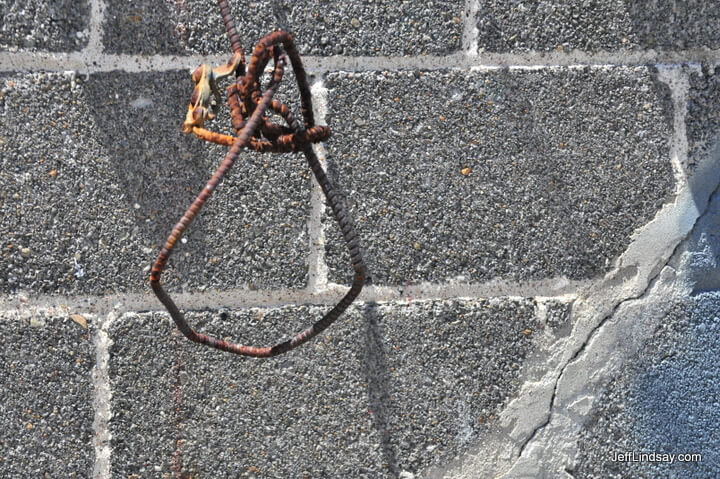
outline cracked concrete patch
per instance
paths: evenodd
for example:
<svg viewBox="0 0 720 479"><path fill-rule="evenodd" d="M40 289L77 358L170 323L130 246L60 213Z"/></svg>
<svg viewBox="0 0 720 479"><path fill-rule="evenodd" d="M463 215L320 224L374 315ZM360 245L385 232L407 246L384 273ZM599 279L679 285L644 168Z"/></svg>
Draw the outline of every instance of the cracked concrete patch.
<svg viewBox="0 0 720 479"><path fill-rule="evenodd" d="M709 199L720 181L720 155L711 155L698 165L693 175L679 191L673 203L666 205L650 223L635 233L632 244L618 260L616 268L597 284L580 295L573 308L573 329L567 339L558 341L546 360L551 371L539 381L525 383L517 398L511 402L500 416L511 429L502 431L467 457L462 464L436 477L473 478L473 471L481 470L511 478L524 477L563 477L574 465L577 435L597 397L629 355L633 354L662 318L669 298L688 291L679 285L680 293L671 287L675 282L675 267L666 267L669 261L682 250L681 246L704 216L713 210ZM623 315L626 311L635 309L636 313ZM527 422L527 410L532 412ZM516 452L508 454L508 448Z"/></svg>
<svg viewBox="0 0 720 479"><path fill-rule="evenodd" d="M720 293L712 292L700 294L689 299L677 301L663 316L658 327L643 346L630 360L620 374L613 379L605 393L596 400L597 405L589 414L589 420L583 429L578 442L578 459L571 469L574 478L638 478L677 477L701 479L720 476L720 454L716 447L720 440L717 424L720 420L720 369L717 360L720 355L720 343L717 339L720 332ZM634 461L619 460L617 455L631 452L673 455L675 462ZM678 454L701 454L701 460L679 461Z"/></svg>
<svg viewBox="0 0 720 479"><path fill-rule="evenodd" d="M677 288L684 294L666 298L669 303L657 328L633 357L612 380L589 414L578 443L578 459L572 469L575 477L682 477L695 478L716 477L720 472L720 456L715 446L720 440L716 426L720 417L720 370L716 359L720 356L717 338L720 331L720 297L717 280L720 273L717 235L720 228L720 195L716 193L688 239L671 263L683 274L677 276ZM630 452L671 454L702 454L702 460L684 463L618 462L614 453Z"/></svg>
<svg viewBox="0 0 720 479"><path fill-rule="evenodd" d="M674 268L658 269L669 262L675 253L681 251L682 240L687 239L695 227L711 208L710 195L716 188L720 179L718 171L720 156L707 158L689 181L689 186L679 192L674 211L670 215L672 230L682 234L683 228L677 226L685 224L685 233L673 238L665 238L665 248L655 246L655 264L630 259L640 254L647 259L649 254L639 252L654 243L641 241L643 237L656 237L655 228L669 229L658 217L635 236L635 241L617 263L621 266L628 263L638 265L639 269L633 277L621 282L608 275L605 287L596 295L579 302L577 322L572 334L585 339L579 348L573 347L568 351L576 351L564 363L555 385L548 419L535 427L530 435L534 439L526 444L521 455L503 477L560 477L573 467L576 450L575 438L594 401L593 386L601 390L621 365L623 358L637 350L646 336L661 319L669 299L686 291L679 286L680 292L671 289L675 274ZM626 298L604 313L601 303L607 301L605 295L614 289L616 298ZM646 304L630 320L622 314L625 308L635 308L639 302ZM622 320L623 326L616 326Z"/></svg>

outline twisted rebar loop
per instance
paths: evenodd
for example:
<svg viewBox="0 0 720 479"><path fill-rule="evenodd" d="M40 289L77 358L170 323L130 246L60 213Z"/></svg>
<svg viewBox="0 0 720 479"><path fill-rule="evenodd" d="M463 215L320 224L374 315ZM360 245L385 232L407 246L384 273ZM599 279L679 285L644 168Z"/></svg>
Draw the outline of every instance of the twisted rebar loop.
<svg viewBox="0 0 720 479"><path fill-rule="evenodd" d="M219 0L218 4L233 51L233 57L223 66L213 69L204 64L193 73L194 88L183 129L187 133L191 132L201 139L231 147L215 172L175 226L153 264L150 275L150 283L155 294L166 308L182 333L190 340L221 350L241 355L257 357L270 357L284 353L306 342L324 330L342 314L359 294L368 276L351 219L346 211L341 197L331 183L313 150L312 143L326 140L331 133L328 127L315 125L310 91L305 71L291 35L283 31L276 31L262 38L255 47L246 72L244 56L239 38L226 0ZM312 171L316 178L339 225L348 248L355 273L351 288L339 303L314 324L289 340L272 346L260 347L240 345L197 333L187 322L184 315L161 286L160 279L174 246L236 160L241 150L247 147L259 152L303 152ZM234 73L237 79L227 89L232 124L237 133L237 138L203 129L204 121L212 119L220 99L216 81ZM299 125L289 108L273 98L282 79L287 60L283 47L290 59L300 94L303 125ZM261 93L261 77L271 57L274 63L272 77L265 92ZM264 115L268 109L282 117L288 126L271 123Z"/></svg>

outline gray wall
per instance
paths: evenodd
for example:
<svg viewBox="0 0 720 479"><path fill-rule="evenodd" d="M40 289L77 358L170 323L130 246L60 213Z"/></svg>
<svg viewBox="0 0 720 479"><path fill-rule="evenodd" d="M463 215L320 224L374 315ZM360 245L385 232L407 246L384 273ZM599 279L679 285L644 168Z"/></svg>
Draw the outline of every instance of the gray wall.
<svg viewBox="0 0 720 479"><path fill-rule="evenodd" d="M350 311L318 338L289 354L263 361L208 350L183 338L147 286L148 268L169 232L222 158L225 150L183 135L180 129L193 86L189 74L199 63L222 64L230 55L217 8L211 1L0 1L0 384L0 477L180 478L253 478L720 477L720 268L720 134L720 3L622 0L364 2L230 1L246 51L264 34L281 27L293 33L309 72L317 119L332 129L331 139L316 148L352 211L373 280ZM353 273L339 233L302 156L246 153L241 157L175 251L163 280L196 329L249 344L270 344L312 323L342 296ZM672 454L675 462L624 460L617 454ZM292 73L278 95L298 108ZM219 131L230 131L227 112L209 125ZM701 454L701 461L680 462L679 454Z"/></svg>

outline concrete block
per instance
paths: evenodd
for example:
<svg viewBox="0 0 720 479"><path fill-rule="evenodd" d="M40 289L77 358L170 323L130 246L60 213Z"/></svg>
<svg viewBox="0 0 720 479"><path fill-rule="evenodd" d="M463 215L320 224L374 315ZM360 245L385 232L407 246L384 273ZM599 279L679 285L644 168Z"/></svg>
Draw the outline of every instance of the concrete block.
<svg viewBox="0 0 720 479"><path fill-rule="evenodd" d="M164 477L179 469L193 477L327 477L390 478L448 460L469 447L493 421L501 405L517 390L521 362L534 347L534 304L530 301L430 301L407 304L359 304L315 340L284 356L261 360L241 358L194 344L177 334L165 314L127 314L111 325L110 375L112 386L113 415L110 425L113 440L113 477ZM284 338L317 319L328 307L289 306L280 308L190 313L190 320L199 330L251 344L267 345Z"/></svg>
<svg viewBox="0 0 720 479"><path fill-rule="evenodd" d="M686 127L688 142L688 163L691 169L693 168L708 155L720 156L720 135L718 131L720 127L720 68L707 65L703 65L700 71L694 71L690 73L689 78L690 88L688 92Z"/></svg>
<svg viewBox="0 0 720 479"><path fill-rule="evenodd" d="M637 478L676 477L698 478L717 477L720 472L720 435L716 426L720 417L720 369L717 362L720 352L717 336L720 331L720 319L717 315L720 305L720 296L716 291L703 293L676 304L644 347L612 383L597 404L579 439L579 452L578 460L572 471L574 477L583 478L605 477L612 478L630 477ZM673 461L639 460L640 453L673 454ZM701 460L681 461L678 454L701 454Z"/></svg>
<svg viewBox="0 0 720 479"><path fill-rule="evenodd" d="M283 29L293 34L301 54L374 56L381 55L441 55L460 50L465 2L457 0L444 0L418 3L414 2L342 2L330 4L319 0L283 1L276 2L262 1L229 1L244 48L248 54L261 37L277 29ZM230 48L216 2L208 0L190 2L182 1L156 3L110 0L105 15L105 35L103 40L106 51L114 53L173 54L199 53L210 54L229 52Z"/></svg>
<svg viewBox="0 0 720 479"><path fill-rule="evenodd" d="M0 245L6 267L0 271L0 291L13 292L26 289L38 293L104 294L109 292L146 291L149 267L172 228L222 160L226 150L182 134L181 128L192 88L189 72L135 73L110 72L85 77L59 74L10 75L3 78L2 103L5 113L0 119ZM307 274L307 221L311 173L303 158L295 154L264 156L244 152L186 234L187 243L178 245L170 261L170 271L163 279L174 289L304 287ZM228 131L227 115L218 118L217 129Z"/></svg>
<svg viewBox="0 0 720 479"><path fill-rule="evenodd" d="M335 73L327 75L329 113L326 120L333 133L327 145L329 170L347 196L375 284L406 284L424 281L439 282L454 279L476 282L499 277L516 280L564 277L575 279L592 278L605 272L629 243L632 231L648 222L672 193L674 184L668 149L672 131L670 93L651 68L592 67L525 70ZM326 256L332 281L349 282L352 271L336 224L326 220Z"/></svg>
<svg viewBox="0 0 720 479"><path fill-rule="evenodd" d="M85 318L85 327L65 316L57 316L39 313L29 316L19 313L1 313L0 318L0 329L3 339L3 346L0 350L0 449L0 477L73 478L90 478L93 466L92 424L93 420L91 371L95 361L95 355L91 339L93 324L91 318Z"/></svg>
<svg viewBox="0 0 720 479"><path fill-rule="evenodd" d="M14 51L47 51L64 52L79 51L87 45L89 37L90 4L87 0L76 1L68 0L18 2L7 0L0 0L0 49Z"/></svg>
<svg viewBox="0 0 720 479"><path fill-rule="evenodd" d="M480 51L519 53L531 51L566 51L579 50L588 52L607 51L627 51L647 49L666 50L679 50L697 48L718 48L720 44L720 5L717 1L693 0L682 2L675 2L668 0L654 0L643 2L629 2L609 0L598 1L582 0L538 2L519 2L508 0L482 1L477 13L478 47Z"/></svg>

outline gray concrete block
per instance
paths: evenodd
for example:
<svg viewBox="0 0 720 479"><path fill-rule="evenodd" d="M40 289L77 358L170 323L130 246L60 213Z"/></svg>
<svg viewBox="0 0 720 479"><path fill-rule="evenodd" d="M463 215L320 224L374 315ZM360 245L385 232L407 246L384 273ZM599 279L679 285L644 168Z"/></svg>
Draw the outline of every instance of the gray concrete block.
<svg viewBox="0 0 720 479"><path fill-rule="evenodd" d="M595 1L583 0L539 2L519 2L506 0L480 2L476 23L478 30L478 49L492 52L563 51L579 50L590 52L618 50L622 51L646 49L677 50L696 48L718 48L720 44L720 3L716 1L694 0L683 2L675 2L668 0L655 0L644 2L628 2L616 0Z"/></svg>
<svg viewBox="0 0 720 479"><path fill-rule="evenodd" d="M311 0L274 2L263 0L259 1L229 1L244 48L248 54L261 37L279 28L290 32L295 38L301 54L325 55L414 55L429 54L440 55L455 52L461 48L462 20L466 1L444 0L429 2L342 2L330 4L319 0ZM105 15L105 35L103 39L106 50L113 53L176 54L190 53L209 54L229 52L230 48L216 2L208 0L189 2L185 1L153 3L110 0Z"/></svg>
<svg viewBox="0 0 720 479"><path fill-rule="evenodd" d="M91 339L93 322L87 317L85 327L65 316L53 316L39 313L29 317L19 313L2 313L0 317L0 332L4 343L0 351L0 463L0 477L30 477L45 478L54 477L83 478L90 477L93 465L92 424L93 420L91 372L95 356Z"/></svg>
<svg viewBox="0 0 720 479"><path fill-rule="evenodd" d="M673 192L673 177L668 150L672 109L668 90L651 68L602 67L525 70L336 73L328 74L329 110L327 121L333 132L327 145L329 170L347 196L373 280L378 284L405 284L423 281L439 282L455 278L465 281L483 281L498 277L516 280L564 277L575 279L591 278L608 270L614 260L629 244L632 231L649 221ZM332 281L347 282L353 273L337 227L328 217L326 221L326 256Z"/></svg>
<svg viewBox="0 0 720 479"><path fill-rule="evenodd" d="M688 163L691 169L709 155L717 155L720 147L720 136L718 132L720 128L720 68L707 65L703 65L700 72L695 71L691 72L689 78L690 88L688 94L686 125L686 129L688 141Z"/></svg>
<svg viewBox="0 0 720 479"><path fill-rule="evenodd" d="M175 332L165 314L127 314L111 325L110 375L112 386L113 416L110 423L113 445L113 477L161 477L180 469L195 478L218 477L355 477L362 478L397 477L402 471L415 472L431 464L444 462L479 440L503 403L517 390L520 365L533 346L534 304L530 301L484 301L431 301L406 304L359 304L315 340L290 353L273 359L257 360L238 357L193 344ZM265 345L284 338L317 319L328 307L290 306L273 309L192 313L188 317L199 330L251 344Z"/></svg>
<svg viewBox="0 0 720 479"><path fill-rule="evenodd" d="M0 165L0 243L7 266L0 271L0 290L9 292L27 289L37 293L78 293L93 294L146 290L149 267L171 230L222 159L226 150L183 135L180 128L193 86L188 72L170 72L133 74L114 72L82 77L56 74L6 75L0 101L6 113L0 118ZM306 260L308 239L306 229L311 174L302 157L293 154L269 156L244 153L185 235L188 242L175 249L165 281L175 289L304 287L307 274ZM228 131L227 114L208 127Z"/></svg>
<svg viewBox="0 0 720 479"><path fill-rule="evenodd" d="M646 478L669 477L706 478L720 476L720 434L716 426L720 418L720 370L717 359L720 355L720 343L716 340L720 329L720 295L716 292L702 293L675 305L639 353L610 385L599 401L580 437L578 461L572 476L579 478L605 477L610 478ZM653 453L674 454L674 462L640 461L638 454ZM679 462L677 454L701 454L701 461ZM630 454L630 459L620 460L615 454Z"/></svg>
<svg viewBox="0 0 720 479"><path fill-rule="evenodd" d="M70 0L56 0L52 1L34 0L26 2L18 2L7 0L0 0L0 48L4 50L43 51L52 51L67 52L80 50L87 45L89 37L90 4L87 0L78 1Z"/></svg>

